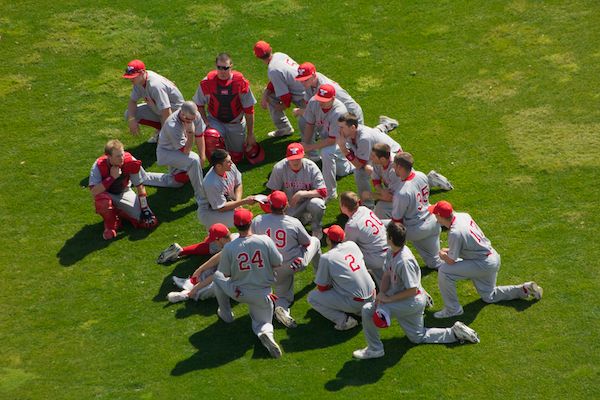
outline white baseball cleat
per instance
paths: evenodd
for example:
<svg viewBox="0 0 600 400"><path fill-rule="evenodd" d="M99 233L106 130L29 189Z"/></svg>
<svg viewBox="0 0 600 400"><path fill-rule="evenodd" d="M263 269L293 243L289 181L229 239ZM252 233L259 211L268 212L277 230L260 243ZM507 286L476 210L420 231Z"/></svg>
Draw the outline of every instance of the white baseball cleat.
<svg viewBox="0 0 600 400"><path fill-rule="evenodd" d="M382 115L380 116L379 117L379 124L384 125L387 132L389 132L397 128L399 124L397 120L394 119L387 116Z"/></svg>
<svg viewBox="0 0 600 400"><path fill-rule="evenodd" d="M426 301L426 308L433 308L434 306L434 301L433 299L427 291L423 289Z"/></svg>
<svg viewBox="0 0 600 400"><path fill-rule="evenodd" d="M294 129L292 128L293 129L288 129L276 130L268 132L267 135L269 137L283 137L292 135L294 133Z"/></svg>
<svg viewBox="0 0 600 400"><path fill-rule="evenodd" d="M168 262L173 261L179 258L179 254L184 250L178 243L174 243L161 252L156 262L159 264L163 264Z"/></svg>
<svg viewBox="0 0 600 400"><path fill-rule="evenodd" d="M381 350L377 351L371 350L367 347L362 349L356 350L353 353L353 357L359 359L365 359L380 358L384 356L385 354L384 350Z"/></svg>
<svg viewBox="0 0 600 400"><path fill-rule="evenodd" d="M153 135L147 141L147 143L157 143L158 141L160 130L161 129L156 129L156 130Z"/></svg>
<svg viewBox="0 0 600 400"><path fill-rule="evenodd" d="M458 320L451 328L452 332L458 340L462 343L466 342L475 343L479 343L480 341L477 332Z"/></svg>
<svg viewBox="0 0 600 400"><path fill-rule="evenodd" d="M233 312L229 311L229 313L224 312L219 308L218 307L217 312L218 316L225 322L228 323L232 323L234 320L234 316Z"/></svg>
<svg viewBox="0 0 600 400"><path fill-rule="evenodd" d="M280 306L276 306L274 312L275 316L278 321L288 328L295 328L297 327L297 323L287 310Z"/></svg>
<svg viewBox="0 0 600 400"><path fill-rule="evenodd" d="M454 311L452 311L446 308L434 313L433 316L438 319L449 318L461 315L465 312L461 306L458 310Z"/></svg>
<svg viewBox="0 0 600 400"><path fill-rule="evenodd" d="M531 281L532 282L527 282L523 285L523 289L527 292L528 296L531 295L537 300L540 300L543 296L543 288L540 286L535 282Z"/></svg>
<svg viewBox="0 0 600 400"><path fill-rule="evenodd" d="M189 278L182 278L174 276L172 278L174 284L178 287L185 290L191 290L194 286L191 282Z"/></svg>
<svg viewBox="0 0 600 400"><path fill-rule="evenodd" d="M358 321L351 316L347 316L345 320L340 324L340 323L336 324L334 327L336 330L343 331L351 329L357 326L358 325Z"/></svg>
<svg viewBox="0 0 600 400"><path fill-rule="evenodd" d="M275 341L273 337L273 333L269 332L263 332L258 335L258 337L265 348L269 351L270 355L274 358L279 358L283 355L280 347Z"/></svg>
<svg viewBox="0 0 600 400"><path fill-rule="evenodd" d="M428 181L430 187L439 187L444 190L447 191L453 190L453 186L449 180L444 176L432 169L427 175Z"/></svg>
<svg viewBox="0 0 600 400"><path fill-rule="evenodd" d="M168 301L172 303L176 303L188 300L188 298L189 290L184 290L180 292L172 292L168 293L167 297Z"/></svg>

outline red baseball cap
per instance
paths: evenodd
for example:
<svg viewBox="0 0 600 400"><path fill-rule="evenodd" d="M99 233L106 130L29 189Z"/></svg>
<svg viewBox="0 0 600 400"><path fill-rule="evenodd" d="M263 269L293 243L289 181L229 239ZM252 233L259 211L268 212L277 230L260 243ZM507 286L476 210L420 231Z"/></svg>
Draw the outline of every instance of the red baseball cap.
<svg viewBox="0 0 600 400"><path fill-rule="evenodd" d="M286 158L289 160L294 160L303 158L305 154L304 149L302 144L297 142L295 143L290 143L287 148L286 153Z"/></svg>
<svg viewBox="0 0 600 400"><path fill-rule="evenodd" d="M328 84L324 84L320 86L319 87L316 94L315 95L316 100L322 102L327 102L334 98L335 96L335 89L332 85Z"/></svg>
<svg viewBox="0 0 600 400"><path fill-rule="evenodd" d="M252 212L244 208L239 208L241 209L236 209L234 212L234 224L236 227L243 226L250 224L252 220L253 216Z"/></svg>
<svg viewBox="0 0 600 400"><path fill-rule="evenodd" d="M216 223L209 227L207 240L208 242L212 242L220 239L229 235L231 233L230 232L226 225L225 225L221 223Z"/></svg>
<svg viewBox="0 0 600 400"><path fill-rule="evenodd" d="M445 201L442 200L433 205L428 206L428 210L431 214L438 215L444 218L448 218L452 215L453 211L453 207L452 206L449 202Z"/></svg>
<svg viewBox="0 0 600 400"><path fill-rule="evenodd" d="M271 52L272 50L270 44L262 40L257 42L254 46L254 52L255 56L259 58L263 58L266 54Z"/></svg>
<svg viewBox="0 0 600 400"><path fill-rule="evenodd" d="M331 241L336 242L343 242L343 241L345 237L345 233L341 226L337 225L333 225L328 228L324 229L323 232L328 236Z"/></svg>
<svg viewBox="0 0 600 400"><path fill-rule="evenodd" d="M310 62L306 62L298 66L298 74L296 78L294 78L298 81L304 81L309 79L312 75L316 73L316 69L314 65Z"/></svg>
<svg viewBox="0 0 600 400"><path fill-rule="evenodd" d="M285 193L281 191L277 190L271 193L268 197L269 202L272 207L278 209L283 209L288 203L287 197Z"/></svg>
<svg viewBox="0 0 600 400"><path fill-rule="evenodd" d="M391 318L389 313L384 309L380 309L378 308L373 315L373 321L376 326L380 328L386 328L390 326L391 324Z"/></svg>
<svg viewBox="0 0 600 400"><path fill-rule="evenodd" d="M145 64L140 60L135 59L135 60L130 61L127 65L125 73L122 77L128 79L136 77L141 74L144 69L145 71Z"/></svg>

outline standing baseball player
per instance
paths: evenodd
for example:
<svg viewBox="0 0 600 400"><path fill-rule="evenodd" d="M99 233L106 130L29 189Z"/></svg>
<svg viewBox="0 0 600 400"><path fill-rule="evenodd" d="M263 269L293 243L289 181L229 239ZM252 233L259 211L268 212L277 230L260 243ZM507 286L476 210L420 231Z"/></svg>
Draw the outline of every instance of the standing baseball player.
<svg viewBox="0 0 600 400"><path fill-rule="evenodd" d="M479 339L476 332L458 320L451 328L425 328L423 315L426 304L426 296L421 284L421 272L418 264L409 248L405 246L406 231L403 225L392 222L387 225L387 240L390 247L387 257L386 269L379 292L375 301L365 304L362 309L362 320L363 330L368 346L353 352L354 357L360 359L380 358L384 356L384 348L377 328L385 328L390 326L392 317L396 318L410 341L414 343L442 343L465 342L478 343Z"/></svg>
<svg viewBox="0 0 600 400"><path fill-rule="evenodd" d="M159 131L166 120L172 113L180 108L184 100L183 96L175 84L166 78L152 71L146 70L145 64L139 60L132 60L128 64L123 78L129 79L133 86L125 116L130 132L134 135L139 135L139 124L150 126L156 128L156 133L147 141L150 143L157 143ZM144 102L137 104L141 98Z"/></svg>
<svg viewBox="0 0 600 400"><path fill-rule="evenodd" d="M104 150L105 154L97 159L92 166L89 178L89 187L94 200L96 212L103 217L104 224L103 239L109 240L117 236L117 231L121 226L121 218L127 219L136 228L153 229L157 224L157 219L148 205L146 192L143 182L145 174L140 161L135 159L130 153L124 151L123 143L115 139L107 142ZM136 186L137 194L131 189L132 183Z"/></svg>
<svg viewBox="0 0 600 400"><path fill-rule="evenodd" d="M347 313L359 315L364 304L373 300L375 296L375 283L366 269L362 253L357 245L353 242L344 240L344 230L338 225L333 225L323 231L327 236L327 245L331 247L329 251L321 256L318 268L314 282L318 287L310 292L307 299L310 305L317 311L335 324L334 328L338 330L348 330L358 325L358 321Z"/></svg>
<svg viewBox="0 0 600 400"><path fill-rule="evenodd" d="M311 222L312 235L320 240L322 236L322 220L326 207L324 198L327 198L327 189L321 172L314 162L305 158L304 147L299 143L290 143L287 148L286 157L275 164L266 186L272 190L280 190L284 192L289 200L289 207L285 209L286 214L300 219L303 224Z"/></svg>
<svg viewBox="0 0 600 400"><path fill-rule="evenodd" d="M304 270L312 260L314 265L318 265L320 253L320 241L315 237L311 237L297 218L285 215L285 210L289 204L285 192L275 190L268 197L271 213L256 216L252 222L251 229L254 234L267 235L272 239L282 256L283 260L281 267L276 270L276 280L274 286L274 292L277 297L275 304L275 316L282 324L289 328L296 328L296 323L290 312L290 307L294 300L294 274Z"/></svg>
<svg viewBox="0 0 600 400"><path fill-rule="evenodd" d="M233 219L235 209L244 205L249 205L255 203L254 196L243 197L242 175L232 161L230 154L226 150L218 149L211 154L211 162L212 166L203 181L203 191L204 195L198 206L198 217L201 223L207 227L217 223L222 223L229 227L234 226Z"/></svg>
<svg viewBox="0 0 600 400"><path fill-rule="evenodd" d="M254 106L256 100L251 90L249 81L239 72L233 70L233 63L228 53L220 53L216 58L216 69L208 73L200 83L193 98L205 123L209 128L214 129L224 138L225 145L234 163L239 163L243 160L245 152L253 149L257 144L254 133Z"/></svg>
<svg viewBox="0 0 600 400"><path fill-rule="evenodd" d="M274 243L267 235L253 235L250 229L253 214L249 211L240 207L234 214L234 223L239 232L240 236L224 246L218 268L213 277L215 294L219 306L217 313L222 320L228 323L233 322L234 318L229 299L248 304L253 331L268 350L272 357L279 358L282 353L280 348L274 339L272 322L273 312L273 304L271 286L275 281L273 269L281 266L282 258Z"/></svg>
<svg viewBox="0 0 600 400"><path fill-rule="evenodd" d="M388 248L384 225L371 209L360 205L360 200L357 194L353 192L343 192L340 196L340 211L349 218L345 226L345 240L355 242L362 252L366 266L379 286L383 273L385 258Z"/></svg>
<svg viewBox="0 0 600 400"><path fill-rule="evenodd" d="M411 241L417 251L423 259L428 267L432 269L438 269L442 262L438 254L440 248L439 239L441 228L436 222L435 217L428 212L430 191L427 177L422 172L413 170L414 158L410 153L400 152L394 156L394 170L400 181L393 196L392 213L392 221L402 223L407 229L407 240Z"/></svg>
<svg viewBox="0 0 600 400"><path fill-rule="evenodd" d="M429 207L430 213L434 215L439 224L448 228L448 247L440 250L439 255L443 261L438 271L438 282L442 298L445 306L442 310L433 314L435 318L447 318L463 314L463 309L459 303L456 291L456 281L468 279L472 281L482 300L487 303L494 303L507 300L518 299L525 299L531 296L538 300L542 298L543 288L531 281L519 285L501 286L496 286L496 281L501 262L500 256L492 246L490 241L468 213L454 212L452 205L446 201L441 201Z"/></svg>
<svg viewBox="0 0 600 400"><path fill-rule="evenodd" d="M339 134L337 138L337 145L344 157L355 166L354 176L358 191L361 196L366 192L371 193L370 180L370 176L373 172L373 168L370 162L370 157L373 146L377 143L384 143L389 146L391 152L396 153L402 150L401 146L384 131L368 127L359 123L359 118L354 114L348 113L338 118L338 122ZM373 209L374 203L370 200L368 205Z"/></svg>
<svg viewBox="0 0 600 400"><path fill-rule="evenodd" d="M268 108L276 130L268 133L269 137L289 136L295 131L285 113L285 109L289 108L292 102L299 108L303 108L307 105L304 99L304 88L302 84L295 79L298 74L298 64L286 54L278 52L274 53L269 43L262 41L258 41L254 47L254 52L255 56L263 61L268 67L268 73L269 83L262 93L261 102L261 107L264 109ZM299 119L300 130L303 131L303 118Z"/></svg>
<svg viewBox="0 0 600 400"><path fill-rule="evenodd" d="M332 85L324 84L319 87L317 94L310 99L304 112L305 126L303 132L303 145L306 152L320 150L320 156L322 163L322 170L329 196L327 200L337 198L337 189L336 176L343 177L353 172L354 166L342 154L336 143L339 133L338 119L347 113L345 105L339 100L335 98L335 89ZM319 131L320 140L316 142L315 128Z"/></svg>

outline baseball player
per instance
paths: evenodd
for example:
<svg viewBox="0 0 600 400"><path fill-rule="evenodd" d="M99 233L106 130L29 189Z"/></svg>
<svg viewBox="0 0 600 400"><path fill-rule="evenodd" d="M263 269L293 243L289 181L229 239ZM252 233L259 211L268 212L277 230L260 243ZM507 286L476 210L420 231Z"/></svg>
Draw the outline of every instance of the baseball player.
<svg viewBox="0 0 600 400"><path fill-rule="evenodd" d="M436 222L434 216L429 213L429 186L427 177L422 172L413 170L414 158L410 153L400 152L395 155L393 164L395 173L400 180L393 195L392 214L393 221L402 223L407 229L407 240L411 241L417 251L430 269L438 269L442 262L438 254L440 249L439 238L441 228Z"/></svg>
<svg viewBox="0 0 600 400"><path fill-rule="evenodd" d="M345 240L355 242L362 252L366 266L379 286L383 273L385 258L388 248L384 225L371 209L360 205L360 200L357 194L353 192L343 192L340 196L339 200L340 204L340 211L349 218L345 226Z"/></svg>
<svg viewBox="0 0 600 400"><path fill-rule="evenodd" d="M463 309L459 303L456 291L456 281L468 279L472 281L482 300L487 303L495 303L501 301L516 299L525 299L531 296L538 300L542 298L543 288L531 281L519 285L501 286L496 286L496 281L501 262L500 256L492 246L490 241L468 213L454 212L452 205L446 201L441 201L429 207L429 212L434 215L439 224L448 228L448 247L440 250L439 255L443 261L438 271L438 282L442 298L445 305L443 309L433 314L437 318L447 318L463 314Z"/></svg>
<svg viewBox="0 0 600 400"><path fill-rule="evenodd" d="M230 154L226 150L218 149L211 154L211 162L212 166L203 181L203 195L198 207L198 217L201 223L206 226L210 226L216 223L222 223L229 227L233 226L233 220L234 210L243 205L247 205L255 203L254 196L249 196L242 198L243 191L242 180L242 175L232 161Z"/></svg>
<svg viewBox="0 0 600 400"><path fill-rule="evenodd" d="M335 324L334 328L338 330L348 330L358 325L358 321L346 313L359 314L364 304L373 300L375 296L375 283L366 269L362 253L355 242L344 241L345 234L343 229L338 225L333 225L323 231L327 236L327 245L331 247L329 251L321 256L314 282L318 287L310 292L307 299L310 305L317 311Z"/></svg>
<svg viewBox="0 0 600 400"><path fill-rule="evenodd" d="M285 209L286 214L300 219L304 224L311 222L312 235L320 240L322 236L322 220L326 207L324 198L327 198L327 189L321 172L314 162L305 158L304 147L299 143L290 143L287 148L286 157L275 164L266 186L272 190L280 190L284 192L289 200L289 207Z"/></svg>
<svg viewBox="0 0 600 400"><path fill-rule="evenodd" d="M89 187L94 200L96 212L101 215L104 221L103 239L109 240L117 236L117 231L121 226L121 218L127 219L136 228L153 229L157 224L157 219L148 205L146 191L143 183L145 172L141 165L141 161L137 160L129 153L124 151L123 143L115 139L107 142L104 150L105 154L97 159L92 166L89 178ZM131 188L132 183L136 186L137 196Z"/></svg>
<svg viewBox="0 0 600 400"><path fill-rule="evenodd" d="M213 277L215 295L219 306L217 313L222 320L228 323L233 322L234 316L231 310L230 298L248 305L253 331L268 350L272 357L279 358L282 353L280 348L274 339L272 322L273 312L273 304L271 286L274 282L274 268L281 266L282 258L274 243L267 235L253 235L250 229L253 214L249 211L240 207L234 214L234 223L239 232L240 236L224 246L217 270Z"/></svg>
<svg viewBox="0 0 600 400"><path fill-rule="evenodd" d="M317 266L320 254L320 241L315 237L311 237L297 218L285 215L285 210L289 204L285 192L275 190L268 197L271 213L256 216L252 222L251 229L254 234L267 235L272 239L282 256L283 260L281 267L276 270L276 280L274 286L274 292L277 297L275 304L275 316L282 324L289 328L296 328L296 322L290 314L290 306L294 300L294 274L304 270L312 260Z"/></svg>
<svg viewBox="0 0 600 400"><path fill-rule="evenodd" d="M348 112L345 106L340 100L335 98L335 88L331 85L325 84L320 86L316 95L312 97L308 103L304 114L304 118L306 123L303 132L303 144L305 152L311 152L315 150L320 150L320 156L322 163L322 170L326 185L329 195L328 200L337 198L337 189L336 176L341 177L345 176L353 172L354 166L342 154L335 141L339 135L338 119ZM320 140L316 142L315 128L317 128L321 135Z"/></svg>
<svg viewBox="0 0 600 400"><path fill-rule="evenodd" d="M458 320L451 328L425 328L423 315L426 304L426 296L421 284L421 272L418 264L409 248L405 246L406 230L403 225L392 222L387 225L387 240L390 247L387 257L386 269L384 273L380 290L375 301L365 304L362 309L362 320L363 330L368 346L353 352L354 357L360 359L380 358L384 356L384 349L377 328L385 328L390 326L392 317L396 318L410 341L414 343L444 343L463 342L479 343L479 338L476 332Z"/></svg>
<svg viewBox="0 0 600 400"><path fill-rule="evenodd" d="M370 162L370 157L373 146L377 143L384 143L389 146L391 152L396 153L402 150L401 146L384 131L380 129L371 128L361 124L358 117L354 114L350 113L346 113L338 118L338 126L340 134L337 138L337 144L341 152L355 167L354 176L358 191L361 196L366 192L371 193L370 180L370 176L373 172L373 168ZM373 208L373 201L369 200L370 208Z"/></svg>
<svg viewBox="0 0 600 400"><path fill-rule="evenodd" d="M133 86L125 116L130 132L134 135L139 135L139 124L150 126L155 128L156 132L147 142L155 144L158 140L158 135L162 126L170 115L175 111L179 109L184 101L182 94L172 81L152 71L146 70L145 64L139 60L132 60L128 64L123 77L130 80ZM144 102L137 104L141 98Z"/></svg>
<svg viewBox="0 0 600 400"><path fill-rule="evenodd" d="M256 100L251 90L249 81L239 71L233 71L233 63L228 53L220 53L216 58L216 70L211 71L202 79L193 98L204 121L207 126L218 131L224 138L226 147L234 163L238 163L243 160L245 150L253 148L257 145L254 133L254 106Z"/></svg>
<svg viewBox="0 0 600 400"><path fill-rule="evenodd" d="M239 233L230 233L229 229L223 224L218 223L210 226L208 237L201 243L184 248L179 251L174 259L186 256L192 254L212 254L213 256L199 267L195 271L189 278L172 277L174 284L179 287L181 291L170 292L166 297L170 302L174 303L191 299L196 300L203 300L214 297L213 283L213 275L217 268L220 258L220 253L225 244L239 237Z"/></svg>
<svg viewBox="0 0 600 400"><path fill-rule="evenodd" d="M361 192L361 199L368 203L373 197L377 202L374 209L376 215L382 219L388 219L392 217L393 195L394 191L401 185L402 181L396 174L393 167L394 157L396 153L387 143L374 143L370 155L370 159L372 167L365 166L366 171L372 169L371 178L375 192ZM438 187L444 190L452 190L453 186L448 179L434 170L431 170L427 175L429 187Z"/></svg>
<svg viewBox="0 0 600 400"><path fill-rule="evenodd" d="M263 61L268 67L268 73L269 83L262 93L261 102L261 107L264 109L268 108L276 130L268 133L268 137L290 136L294 130L289 120L285 114L284 110L290 107L292 102L301 109L307 105L304 99L304 88L302 84L295 79L298 74L298 64L286 54L278 52L274 53L269 43L262 41L258 41L254 47L254 52L255 56ZM299 120L300 131L303 131L303 127L304 121L302 117Z"/></svg>
<svg viewBox="0 0 600 400"><path fill-rule="evenodd" d="M202 166L204 162L204 141L203 134L205 126L195 103L191 101L185 101L181 108L169 116L162 127L156 151L158 165L169 166L170 172L166 174L148 172L144 183L149 186L170 187L178 187L182 185L176 177L184 172L193 187L196 201L199 205L203 197L202 181L203 177ZM190 151L195 143L200 154Z"/></svg>

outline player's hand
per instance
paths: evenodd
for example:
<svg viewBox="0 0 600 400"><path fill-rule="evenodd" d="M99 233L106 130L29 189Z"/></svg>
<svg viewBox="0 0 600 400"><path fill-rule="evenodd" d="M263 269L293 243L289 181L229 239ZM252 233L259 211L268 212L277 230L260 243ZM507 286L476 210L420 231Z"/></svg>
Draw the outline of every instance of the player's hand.
<svg viewBox="0 0 600 400"><path fill-rule="evenodd" d="M390 202L393 201L393 195L390 191L386 190L382 190L384 191L379 192L379 196L380 200L386 201Z"/></svg>
<svg viewBox="0 0 600 400"><path fill-rule="evenodd" d="M152 211L148 208L144 208L141 212L140 218L141 224L143 228L148 229L154 228L157 224L158 222L156 217Z"/></svg>
<svg viewBox="0 0 600 400"><path fill-rule="evenodd" d="M340 133L336 138L336 143L340 149L344 156L348 151L346 145L346 141L344 136Z"/></svg>
<svg viewBox="0 0 600 400"><path fill-rule="evenodd" d="M313 150L314 144L310 144L305 142L301 142L302 146L304 147L305 153Z"/></svg>
<svg viewBox="0 0 600 400"><path fill-rule="evenodd" d="M389 297L384 294L385 293L379 292L376 297L376 301L379 303L388 303L389 301Z"/></svg>
<svg viewBox="0 0 600 400"><path fill-rule="evenodd" d="M368 165L365 165L364 169L367 174L371 175L373 172L373 167L371 165L367 164Z"/></svg>
<svg viewBox="0 0 600 400"><path fill-rule="evenodd" d="M110 174L112 178L117 179L122 173L122 171L120 167L118 166L111 166L110 170Z"/></svg>
<svg viewBox="0 0 600 400"><path fill-rule="evenodd" d="M290 265L290 269L295 272L298 272L303 266L302 261L303 261L301 257L298 257L292 261Z"/></svg>
<svg viewBox="0 0 600 400"><path fill-rule="evenodd" d="M289 202L290 203L290 207L294 207L300 202L303 200L305 191L300 190L293 195Z"/></svg>
<svg viewBox="0 0 600 400"><path fill-rule="evenodd" d="M252 149L256 144L256 139L253 133L246 136L245 145L246 152Z"/></svg>
<svg viewBox="0 0 600 400"><path fill-rule="evenodd" d="M128 121L129 130L131 134L135 136L139 135L139 125L136 119L132 119Z"/></svg>
<svg viewBox="0 0 600 400"><path fill-rule="evenodd" d="M293 111L293 115L298 118L304 115L304 109L298 108L294 108Z"/></svg>
<svg viewBox="0 0 600 400"><path fill-rule="evenodd" d="M252 195L250 196L246 196L248 197L244 198L244 203L247 204L253 204L257 202L255 198L256 197Z"/></svg>

